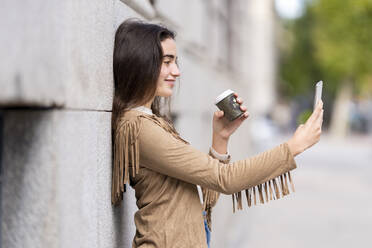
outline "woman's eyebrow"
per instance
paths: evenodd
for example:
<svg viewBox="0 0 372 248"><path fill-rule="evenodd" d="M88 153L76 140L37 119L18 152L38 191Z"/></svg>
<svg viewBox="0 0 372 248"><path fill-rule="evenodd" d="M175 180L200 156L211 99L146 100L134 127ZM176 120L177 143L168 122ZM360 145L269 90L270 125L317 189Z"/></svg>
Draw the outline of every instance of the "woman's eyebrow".
<svg viewBox="0 0 372 248"><path fill-rule="evenodd" d="M170 54L167 54L163 56L163 58L167 57L173 59L175 58L175 56Z"/></svg>

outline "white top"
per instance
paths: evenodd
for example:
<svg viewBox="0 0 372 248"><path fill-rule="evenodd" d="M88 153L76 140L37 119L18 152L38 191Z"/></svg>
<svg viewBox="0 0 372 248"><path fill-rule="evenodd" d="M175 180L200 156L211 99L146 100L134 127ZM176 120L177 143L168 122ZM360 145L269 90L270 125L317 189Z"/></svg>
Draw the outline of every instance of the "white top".
<svg viewBox="0 0 372 248"><path fill-rule="evenodd" d="M144 106L138 106L140 107L136 107L132 109L135 110L143 112L150 115L153 115L152 109L148 108Z"/></svg>
<svg viewBox="0 0 372 248"><path fill-rule="evenodd" d="M230 89L228 89L226 90L218 96L217 97L215 101L215 105L216 104L226 97L232 93L233 93L235 92Z"/></svg>

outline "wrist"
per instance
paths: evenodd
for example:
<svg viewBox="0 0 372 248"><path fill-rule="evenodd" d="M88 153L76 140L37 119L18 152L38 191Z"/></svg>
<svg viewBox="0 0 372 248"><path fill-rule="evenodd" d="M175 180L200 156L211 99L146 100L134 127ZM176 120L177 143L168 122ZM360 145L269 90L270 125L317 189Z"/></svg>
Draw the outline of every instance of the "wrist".
<svg viewBox="0 0 372 248"><path fill-rule="evenodd" d="M213 140L224 142L228 142L229 138L230 137L226 137L217 133L214 133L214 131L212 136Z"/></svg>
<svg viewBox="0 0 372 248"><path fill-rule="evenodd" d="M291 139L286 142L288 145L290 151L294 158L296 156L302 152L297 143L292 140L294 139Z"/></svg>
<svg viewBox="0 0 372 248"><path fill-rule="evenodd" d="M215 151L221 154L226 154L227 152L228 143L229 139L227 138L221 137L217 135L213 135L212 142L212 146Z"/></svg>

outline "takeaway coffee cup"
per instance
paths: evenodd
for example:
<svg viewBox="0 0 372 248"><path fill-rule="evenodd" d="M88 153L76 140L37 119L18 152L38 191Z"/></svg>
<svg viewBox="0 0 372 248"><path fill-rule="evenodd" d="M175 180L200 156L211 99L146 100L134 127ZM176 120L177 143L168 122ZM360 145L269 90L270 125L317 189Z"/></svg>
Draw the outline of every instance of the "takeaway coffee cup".
<svg viewBox="0 0 372 248"><path fill-rule="evenodd" d="M236 99L232 90L228 89L222 93L216 98L215 103L215 104L219 109L224 111L224 115L228 120L233 121L244 113L240 108L240 104L236 101Z"/></svg>

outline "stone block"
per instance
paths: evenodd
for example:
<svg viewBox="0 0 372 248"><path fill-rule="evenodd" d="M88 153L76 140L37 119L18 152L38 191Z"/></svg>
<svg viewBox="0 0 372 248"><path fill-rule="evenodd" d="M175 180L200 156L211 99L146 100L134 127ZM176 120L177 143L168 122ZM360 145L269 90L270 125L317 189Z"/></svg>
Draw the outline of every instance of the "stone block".
<svg viewBox="0 0 372 248"><path fill-rule="evenodd" d="M133 216L136 209L133 191L126 192L124 205L117 207L111 207L111 136L110 113L87 111L4 111L4 118L2 205L2 230L3 236L2 247L130 247L135 231L133 220Z"/></svg>
<svg viewBox="0 0 372 248"><path fill-rule="evenodd" d="M0 42L0 54L2 58L0 62L0 106L40 106L44 107L59 106L64 108L106 110L111 110L112 106L113 83L112 78L112 59L114 35L118 22L130 17L141 17L137 13L118 0L107 1L97 0L68 0L64 1L52 0L46 2L41 0L33 1L29 0L20 2L5 0L0 11L2 18L0 25L0 33L7 34Z"/></svg>

